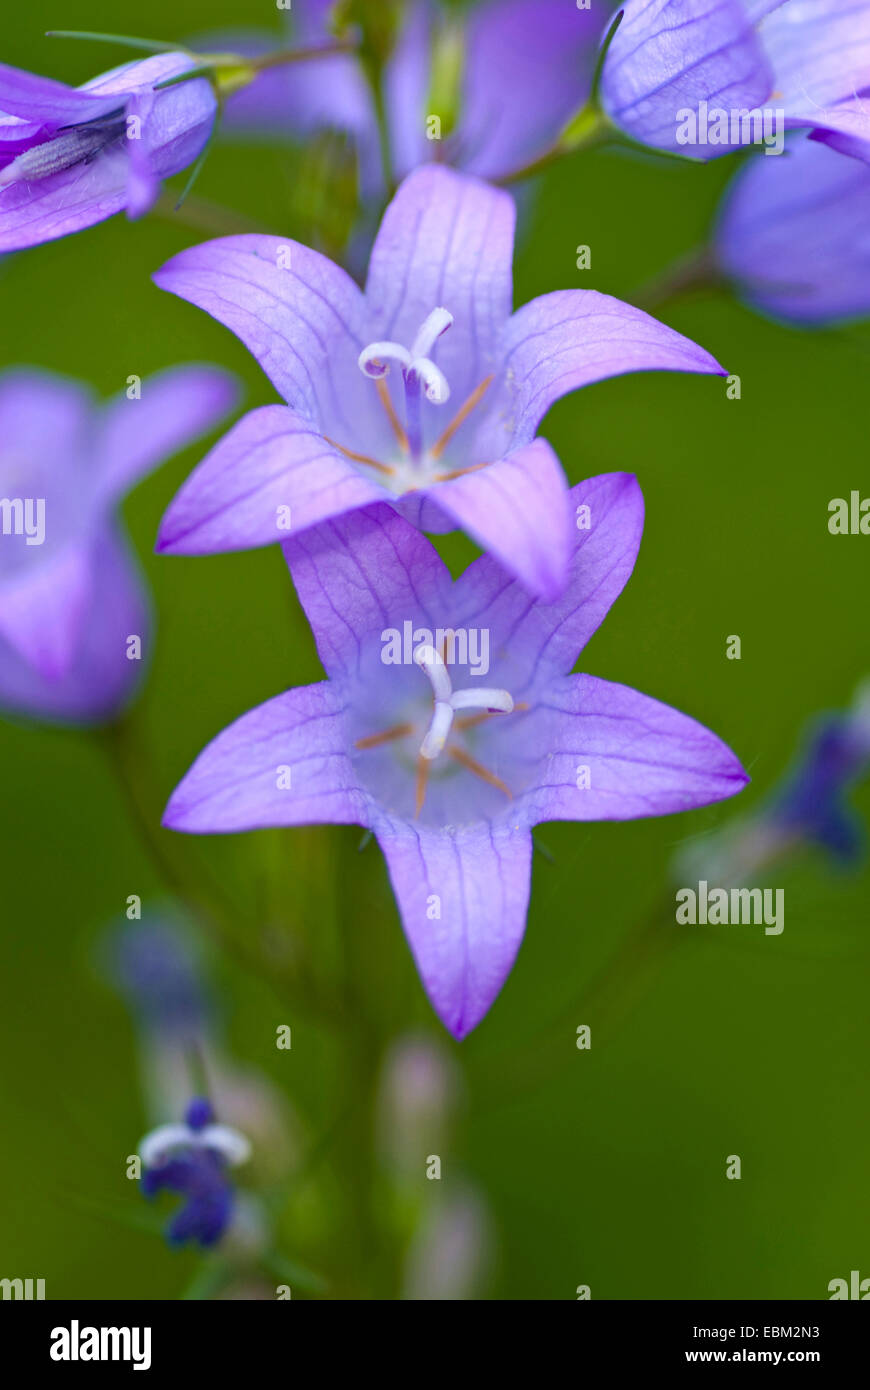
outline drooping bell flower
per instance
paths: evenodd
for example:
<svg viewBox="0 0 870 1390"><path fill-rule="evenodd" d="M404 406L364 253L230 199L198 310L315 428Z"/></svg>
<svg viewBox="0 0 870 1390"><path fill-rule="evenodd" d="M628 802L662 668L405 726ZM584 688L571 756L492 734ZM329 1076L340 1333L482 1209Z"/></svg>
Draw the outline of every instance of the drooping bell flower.
<svg viewBox="0 0 870 1390"><path fill-rule="evenodd" d="M139 384L139 395L100 402L79 382L34 369L11 369L0 376L0 710L52 721L85 725L114 718L132 696L151 652L149 603L116 510L123 495L160 463L219 422L235 402L236 390L232 377L216 368L192 366L167 370Z"/></svg>
<svg viewBox="0 0 870 1390"><path fill-rule="evenodd" d="M261 407L244 416L187 480L162 520L157 549L179 554L202 554L270 544L361 506L387 500L426 531L462 527L535 593L553 596L566 582L570 528L564 475L552 452L535 431L554 400L590 383L637 369L725 374L709 353L639 310L608 296L578 289L547 294L511 313L511 269L515 206L509 194L442 166L427 166L409 176L386 211L373 249L365 293L335 264L301 245L269 236L235 236L184 250L154 275L158 285L197 305L234 331L255 355L287 404Z"/></svg>
<svg viewBox="0 0 870 1390"><path fill-rule="evenodd" d="M802 325L824 325L870 315L870 171L866 164L809 139L798 137L782 160L755 159L737 173L727 191L712 240L715 262L749 304L773 317Z"/></svg>
<svg viewBox="0 0 870 1390"><path fill-rule="evenodd" d="M124 210L133 219L146 213L157 198L162 180L194 164L211 135L218 105L212 82L201 76L159 89L157 85L196 67L196 59L188 53L161 53L114 69L77 88L0 64L0 252L15 251L77 232Z"/></svg>
<svg viewBox="0 0 870 1390"><path fill-rule="evenodd" d="M198 1096L188 1106L183 1123L163 1125L152 1131L140 1141L139 1154L143 1167L140 1186L144 1196L151 1198L165 1189L186 1199L167 1225L167 1238L173 1246L193 1241L205 1249L214 1246L224 1234L232 1218L235 1194L229 1175L229 1168L245 1163L250 1156L251 1147L245 1136L228 1126L216 1123L210 1101Z"/></svg>
<svg viewBox="0 0 870 1390"><path fill-rule="evenodd" d="M455 583L430 542L387 505L370 506L313 529L285 545L291 574L314 633L328 680L280 695L240 718L208 746L176 789L164 817L167 827L190 833L217 833L312 823L359 823L374 833L386 858L404 929L432 1006L455 1037L462 1038L481 1021L501 989L522 941L529 898L533 825L546 820L628 819L686 810L732 796L749 780L735 756L714 734L684 715L624 686L569 672L631 574L642 533L644 504L635 478L617 473L591 479L571 489L572 539L567 588L556 602L535 601L493 556L480 556Z"/></svg>

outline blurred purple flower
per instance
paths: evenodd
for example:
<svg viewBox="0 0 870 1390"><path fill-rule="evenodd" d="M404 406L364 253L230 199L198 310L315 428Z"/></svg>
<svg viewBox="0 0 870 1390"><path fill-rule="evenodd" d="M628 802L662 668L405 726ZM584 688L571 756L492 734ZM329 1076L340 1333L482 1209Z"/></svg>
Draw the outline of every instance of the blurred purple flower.
<svg viewBox="0 0 870 1390"><path fill-rule="evenodd" d="M150 622L147 602L132 555L115 513L122 495L170 455L215 425L235 402L236 390L231 378L214 367L188 366L164 371L142 383L140 400L122 395L102 404L79 382L33 369L13 369L0 376L0 708L60 722L91 723L113 718L130 697L144 663L128 651L128 638L138 636L145 656Z"/></svg>
<svg viewBox="0 0 870 1390"><path fill-rule="evenodd" d="M777 318L804 324L821 324L870 315L870 168L809 139L798 139L783 158L775 161L754 160L738 172L728 190L714 236L714 253L717 264L751 305Z"/></svg>
<svg viewBox="0 0 870 1390"><path fill-rule="evenodd" d="M218 104L211 82L205 78L191 79L157 91L156 85L196 66L193 55L178 53L161 54L120 66L77 88L0 64L0 252L23 249L79 231L126 209L131 219L145 214L158 196L161 180L191 166L205 147L214 123Z"/></svg>
<svg viewBox="0 0 870 1390"><path fill-rule="evenodd" d="M593 291L570 290L544 295L511 314L511 268L515 207L508 194L441 166L427 166L408 177L387 210L373 249L365 295L343 270L304 246L265 236L235 236L197 246L178 254L154 276L158 285L198 305L234 331L247 344L288 404L262 407L246 414L194 472L172 503L160 527L158 550L194 555L264 545L376 500L388 500L424 530L441 531L460 525L535 592L553 597L566 581L570 528L564 475L550 447L534 433L552 403L567 392L615 375L645 368L725 374L707 352L639 310ZM448 395L457 405L443 417Z"/></svg>
<svg viewBox="0 0 870 1390"><path fill-rule="evenodd" d="M767 821L787 838L797 838L820 845L836 862L849 863L858 860L864 840L863 825L846 800L849 789L870 772L870 691L864 689L853 709L821 716L808 725L801 749L794 764L772 796L765 810Z"/></svg>
<svg viewBox="0 0 870 1390"><path fill-rule="evenodd" d="M818 131L818 138L853 142L870 136L870 123L859 100L862 89L870 89L870 6L848 0L670 0L626 0L623 20L612 42L603 69L601 91L603 107L616 125L643 144L707 160L747 143L752 135L730 128L732 120L761 109L777 113L781 133L787 128L808 127ZM686 143L678 134L686 113L693 113L712 130L719 113L725 113L729 127L727 138Z"/></svg>
<svg viewBox="0 0 870 1390"><path fill-rule="evenodd" d="M146 1034L154 1034L163 1045L171 1042L182 1047L188 1044L201 1044L210 1030L212 1010L190 940L170 920L150 916L146 922L127 923L110 937L111 969L116 982L123 992L140 1027Z"/></svg>
<svg viewBox="0 0 870 1390"><path fill-rule="evenodd" d="M224 1234L232 1217L235 1195L228 1173L229 1167L245 1163L250 1155L250 1145L243 1135L226 1126L215 1123L211 1104L205 1098L194 1098L188 1106L184 1123L163 1125L145 1136L138 1147L143 1167L140 1190L149 1199L165 1189L187 1199L168 1225L167 1238L174 1246L194 1241L204 1248L214 1246Z"/></svg>
<svg viewBox="0 0 870 1390"><path fill-rule="evenodd" d="M563 126L588 97L603 22L613 7L612 0L595 0L594 8L580 9L574 0L487 0L461 18L433 0L410 0L396 47L385 72L385 103L394 171L400 178L434 157L484 178L496 178L526 164L552 145ZM355 56L337 56L293 71L279 68L263 73L255 84L229 99L224 127L239 134L284 138L327 126L348 131L356 141L364 189L371 194L384 187L378 132L371 92ZM329 36L330 0L308 0L293 20L293 40L314 44ZM256 52L279 44L268 35L228 36L234 48ZM226 36L211 36L202 42L213 44ZM433 116L442 127L426 127Z"/></svg>
<svg viewBox="0 0 870 1390"><path fill-rule="evenodd" d="M531 827L543 820L627 819L692 809L735 794L748 780L737 759L718 738L693 720L631 689L583 675L567 674L631 574L642 532L644 504L635 478L617 473L582 482L569 495L576 516L568 588L556 603L535 602L491 555L476 560L455 584L431 544L388 506L371 507L324 525L285 545L293 580L314 632L329 680L280 695L241 718L208 746L173 794L164 818L167 827L191 833L215 833L310 823L359 823L373 831L385 855L407 936L432 1006L455 1037L462 1038L485 1016L511 968L523 935L530 887ZM485 633L493 660L484 680L447 631ZM413 634L413 659L388 665L394 632Z"/></svg>

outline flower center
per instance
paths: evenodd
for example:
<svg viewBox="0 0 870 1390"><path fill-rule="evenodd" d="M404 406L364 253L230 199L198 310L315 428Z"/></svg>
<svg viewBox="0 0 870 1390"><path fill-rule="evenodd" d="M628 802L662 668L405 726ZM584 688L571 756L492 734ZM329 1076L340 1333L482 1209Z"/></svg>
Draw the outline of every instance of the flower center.
<svg viewBox="0 0 870 1390"><path fill-rule="evenodd" d="M493 373L486 377L462 404L456 414L434 443L427 448L424 441L424 401L434 405L444 405L450 397L450 387L444 374L434 362L431 355L439 337L453 325L453 316L447 309L438 307L427 316L410 347L388 340L372 342L359 354L358 364L362 372L373 381L399 448L399 458L385 463L365 453L357 452L326 436L327 441L354 462L375 470L385 478L385 485L397 495L455 477L487 465L480 463L452 470L443 470L441 458L450 441L487 392L494 379ZM401 371L404 390L404 424L400 418L390 394L387 378L395 365Z"/></svg>
<svg viewBox="0 0 870 1390"><path fill-rule="evenodd" d="M442 653L431 645L420 645L413 654L413 660L427 676L432 687L434 705L431 717L417 755L415 814L418 818L424 803L430 768L443 751L461 766L511 799L513 793L503 781L474 758L459 742L447 743L452 732L463 731L497 716L527 710L526 704L516 704L508 691L501 688L485 687L454 690ZM406 721L380 733L358 739L355 745L360 751L378 748L419 734L419 726ZM456 712L474 709L477 713L466 715Z"/></svg>
<svg viewBox="0 0 870 1390"><path fill-rule="evenodd" d="M6 168L0 171L0 188L18 181L35 181L49 177L81 163L89 163L127 131L124 113L113 112L89 122L61 128L50 138L17 156Z"/></svg>

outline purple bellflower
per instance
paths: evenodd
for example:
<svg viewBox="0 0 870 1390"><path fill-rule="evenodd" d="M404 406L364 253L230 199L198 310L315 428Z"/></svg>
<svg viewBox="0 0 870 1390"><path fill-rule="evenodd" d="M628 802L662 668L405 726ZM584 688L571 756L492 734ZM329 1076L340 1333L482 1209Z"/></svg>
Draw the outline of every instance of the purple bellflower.
<svg viewBox="0 0 870 1390"><path fill-rule="evenodd" d="M251 1147L245 1136L230 1127L215 1123L211 1104L206 1098L194 1098L188 1106L183 1123L163 1125L151 1132L140 1142L139 1153L143 1166L140 1190L149 1199L164 1189L187 1199L168 1224L167 1237L172 1246L194 1241L204 1248L214 1246L224 1234L232 1218L235 1194L228 1172L230 1167L242 1164L250 1157Z"/></svg>
<svg viewBox="0 0 870 1390"><path fill-rule="evenodd" d="M508 174L545 152L589 95L602 25L613 4L597 0L593 8L579 8L575 0L486 0L461 18L433 0L410 0L385 76L385 102L393 168L400 177L433 158L489 179ZM355 56L338 56L294 74L280 67L263 73L256 83L231 99L226 112L226 130L247 135L298 135L324 125L349 131L356 144L364 189L373 194L384 186L377 123L370 89ZM329 37L330 0L308 0L293 21L293 39L313 43ZM240 49L244 42L231 34L231 45ZM270 39L261 35L257 48L266 47ZM211 45L224 35L208 38Z"/></svg>
<svg viewBox="0 0 870 1390"><path fill-rule="evenodd" d="M757 881L760 873L771 864L810 847L822 848L832 866L848 869L861 862L867 838L864 826L847 799L851 788L870 774L870 682L865 682L858 688L851 708L818 715L808 723L794 761L757 810L727 821L718 831L686 845L675 858L674 878L681 883L698 877L720 886L736 886Z"/></svg>
<svg viewBox="0 0 870 1390"><path fill-rule="evenodd" d="M596 292L575 290L546 294L511 314L511 267L515 206L509 194L444 167L428 165L409 176L386 211L373 249L365 293L340 269L315 251L274 237L252 235L223 238L179 253L154 276L157 284L204 309L235 332L250 349L288 404L263 406L245 415L193 473L169 507L160 529L157 550L193 555L265 545L357 508L385 499L424 530L443 531L459 525L501 560L533 592L551 597L565 584L570 526L564 474L549 445L534 435L551 403L572 389L642 368L725 374L709 353L637 309Z"/></svg>
<svg viewBox="0 0 870 1390"><path fill-rule="evenodd" d="M601 96L603 108L616 125L643 144L699 159L710 159L753 141L780 152L785 129L809 126L819 139L851 146L870 136L870 105L861 104L862 89L870 89L870 6L848 0L682 0L626 0L623 19L607 53L602 75Z"/></svg>
<svg viewBox="0 0 870 1390"><path fill-rule="evenodd" d="M806 325L827 324L870 315L870 168L808 138L797 138L784 158L773 161L755 159L738 172L728 190L713 238L715 261L748 303L775 318Z"/></svg>
<svg viewBox="0 0 870 1390"><path fill-rule="evenodd" d="M125 393L103 405L80 383L35 369L13 369L0 376L0 709L58 722L91 723L113 718L131 696L148 651L149 608L137 570L115 512L123 495L166 458L215 425L235 402L235 387L229 375L212 367L190 366L165 371L141 383L141 398L128 399Z"/></svg>
<svg viewBox="0 0 870 1390"><path fill-rule="evenodd" d="M374 832L385 856L407 938L431 1004L452 1034L461 1039L485 1016L509 972L523 936L529 896L533 825L546 820L628 819L688 810L734 795L748 780L735 756L710 730L633 689L569 671L629 578L641 538L644 504L635 478L616 473L581 482L569 494L574 517L568 586L554 604L533 599L494 557L482 555L455 583L430 542L390 507L379 505L345 515L286 543L285 552L297 591L312 627L328 680L280 695L240 718L206 748L172 795L163 823L189 833L216 833L311 823L358 823Z"/></svg>
<svg viewBox="0 0 870 1390"><path fill-rule="evenodd" d="M0 64L0 252L15 251L77 232L124 210L133 219L148 211L159 194L161 180L193 164L207 144L217 112L216 94L208 78L194 78L156 91L157 85L197 66L194 56L178 52L161 54L118 67L77 88Z"/></svg>

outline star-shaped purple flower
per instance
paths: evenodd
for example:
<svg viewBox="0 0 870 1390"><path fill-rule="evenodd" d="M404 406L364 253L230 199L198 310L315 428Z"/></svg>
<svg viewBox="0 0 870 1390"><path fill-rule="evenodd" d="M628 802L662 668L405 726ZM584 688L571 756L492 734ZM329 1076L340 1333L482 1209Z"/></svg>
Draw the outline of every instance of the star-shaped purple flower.
<svg viewBox="0 0 870 1390"><path fill-rule="evenodd" d="M529 894L533 825L546 820L626 819L692 809L734 795L748 780L736 757L714 734L684 715L624 686L568 672L632 572L643 528L643 499L634 477L614 473L580 483L570 493L573 527L568 587L554 604L534 600L493 556L479 557L454 584L432 544L390 507L380 505L343 516L287 543L285 553L329 680L283 694L242 717L208 745L170 799L164 824L177 830L205 834L319 822L358 823L374 831L387 860L406 934L431 1003L450 1032L461 1039L485 1016L512 966L523 935Z"/></svg>
<svg viewBox="0 0 870 1390"><path fill-rule="evenodd" d="M632 370L655 369L725 374L709 354L671 329L621 301L589 291L571 290L547 294L511 314L511 266L515 207L510 195L443 167L427 166L409 176L388 208L373 248L365 294L339 267L302 245L268 236L236 236L180 252L154 276L158 285L200 306L234 331L253 352L288 405L260 407L247 414L194 472L170 506L159 531L158 550L197 555L268 544L359 507L387 499L424 530L441 531L460 526L500 559L533 592L552 597L566 582L570 525L564 475L550 447L534 434L553 401L578 387Z"/></svg>
<svg viewBox="0 0 870 1390"><path fill-rule="evenodd" d="M161 181L192 164L206 147L218 106L211 82L197 77L156 91L157 85L196 66L192 55L178 53L161 54L120 66L75 89L54 80L0 65L0 253L22 249L79 231L126 209L131 219L146 213L158 196Z"/></svg>
<svg viewBox="0 0 870 1390"><path fill-rule="evenodd" d="M215 368L192 366L167 370L141 383L141 397L100 403L78 382L33 369L13 369L0 376L0 708L61 722L88 723L113 717L129 698L148 657L149 608L135 564L115 513L122 496L167 457L215 425L235 403L236 391L231 377Z"/></svg>

